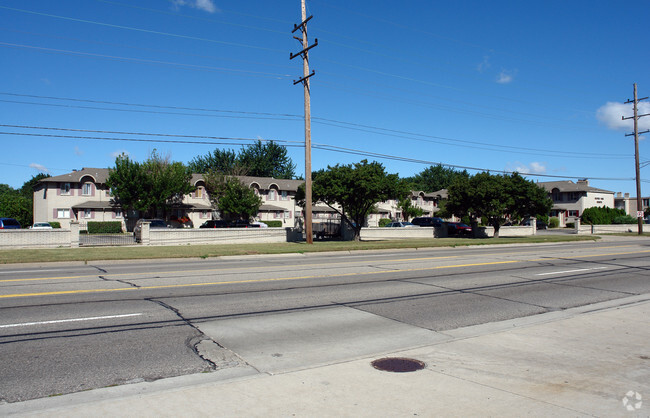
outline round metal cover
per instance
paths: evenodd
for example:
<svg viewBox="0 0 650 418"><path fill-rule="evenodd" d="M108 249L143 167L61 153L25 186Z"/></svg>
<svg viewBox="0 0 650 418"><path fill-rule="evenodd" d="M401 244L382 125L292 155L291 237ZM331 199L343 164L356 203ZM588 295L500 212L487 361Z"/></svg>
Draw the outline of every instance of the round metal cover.
<svg viewBox="0 0 650 418"><path fill-rule="evenodd" d="M425 363L421 361L415 359L407 358L400 358L390 357L376 360L371 363L374 368L380 370L384 371L397 372L411 372L423 369L425 367Z"/></svg>

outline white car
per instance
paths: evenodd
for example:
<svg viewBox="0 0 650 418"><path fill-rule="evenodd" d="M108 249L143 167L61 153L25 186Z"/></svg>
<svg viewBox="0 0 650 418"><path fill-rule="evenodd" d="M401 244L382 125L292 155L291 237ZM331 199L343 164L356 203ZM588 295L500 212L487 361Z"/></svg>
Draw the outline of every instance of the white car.
<svg viewBox="0 0 650 418"><path fill-rule="evenodd" d="M32 229L53 229L53 227L47 222L38 222L34 224L28 228Z"/></svg>

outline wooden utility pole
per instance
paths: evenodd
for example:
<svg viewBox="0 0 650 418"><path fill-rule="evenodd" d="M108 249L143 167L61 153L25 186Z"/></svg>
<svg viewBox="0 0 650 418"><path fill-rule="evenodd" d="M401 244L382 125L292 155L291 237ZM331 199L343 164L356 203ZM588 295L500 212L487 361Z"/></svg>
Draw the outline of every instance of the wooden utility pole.
<svg viewBox="0 0 650 418"><path fill-rule="evenodd" d="M643 207L641 191L640 163L639 150L639 142L638 138L639 134L647 133L649 130L641 132L638 131L638 118L645 116L649 116L649 114L638 115L638 102L642 100L648 99L648 97L637 99L637 84L634 82L634 97L633 101L628 100L624 103L633 103L633 117L622 117L622 120L630 119L633 118L634 122L634 133L630 134L626 134L626 136L634 136L635 150L635 165L636 179L637 209L638 231L639 236L643 233Z"/></svg>
<svg viewBox="0 0 650 418"><path fill-rule="evenodd" d="M303 77L293 83L295 85L302 82L304 86L304 103L305 125L305 205L304 217L305 219L306 241L309 244L313 244L312 211L311 145L311 128L310 105L310 85L309 78L315 74L315 72L309 73L309 69L308 50L318 45L318 40L316 39L313 45L309 46L307 35L307 23L313 16L306 17L306 9L305 0L301 0L301 12L302 22L298 25L294 25L293 34L299 29L302 33L302 38L293 37L302 44L302 50L295 54L290 54L290 60L301 55L303 59Z"/></svg>

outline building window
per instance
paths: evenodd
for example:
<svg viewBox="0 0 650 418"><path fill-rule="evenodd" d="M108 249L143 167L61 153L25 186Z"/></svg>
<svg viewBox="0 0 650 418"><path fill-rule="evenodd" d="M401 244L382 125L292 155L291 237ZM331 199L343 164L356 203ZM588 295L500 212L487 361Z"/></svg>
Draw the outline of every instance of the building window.
<svg viewBox="0 0 650 418"><path fill-rule="evenodd" d="M196 189L195 197L198 198L203 198L203 189L204 188L200 187Z"/></svg>
<svg viewBox="0 0 650 418"><path fill-rule="evenodd" d="M115 209L115 217L117 218L121 218L123 217L122 210L120 209Z"/></svg>
<svg viewBox="0 0 650 418"><path fill-rule="evenodd" d="M267 200L272 201L278 200L277 199L277 192L275 189L271 189L268 191Z"/></svg>
<svg viewBox="0 0 650 418"><path fill-rule="evenodd" d="M60 188L60 194L63 195L69 195L70 193L70 183L61 183Z"/></svg>
<svg viewBox="0 0 650 418"><path fill-rule="evenodd" d="M282 192L281 190L281 200L285 200L284 201L288 200L288 192L283 190Z"/></svg>
<svg viewBox="0 0 650 418"><path fill-rule="evenodd" d="M88 219L91 218L92 218L92 209L84 209L84 218Z"/></svg>
<svg viewBox="0 0 650 418"><path fill-rule="evenodd" d="M88 196L92 194L92 183L84 183L83 186L82 190L82 194L85 196Z"/></svg>
<svg viewBox="0 0 650 418"><path fill-rule="evenodd" d="M69 219L70 217L70 210L68 209L57 209L57 218L64 219Z"/></svg>
<svg viewBox="0 0 650 418"><path fill-rule="evenodd" d="M290 219L291 217L291 211L284 211L284 219Z"/></svg>
<svg viewBox="0 0 650 418"><path fill-rule="evenodd" d="M569 210L568 212L568 216L573 217L578 217L579 215L579 211L577 210Z"/></svg>
<svg viewBox="0 0 650 418"><path fill-rule="evenodd" d="M643 199L642 202L643 206L646 207L650 206L650 199Z"/></svg>

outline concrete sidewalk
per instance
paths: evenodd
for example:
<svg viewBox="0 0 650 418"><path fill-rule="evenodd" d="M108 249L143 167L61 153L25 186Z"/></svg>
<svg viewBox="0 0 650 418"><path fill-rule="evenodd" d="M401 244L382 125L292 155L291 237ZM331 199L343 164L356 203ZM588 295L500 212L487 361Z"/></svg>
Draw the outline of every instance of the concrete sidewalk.
<svg viewBox="0 0 650 418"><path fill-rule="evenodd" d="M643 295L561 311L445 332L449 339L427 346L385 355L411 358L426 362L425 370L406 373L394 373L376 370L369 364L378 357L362 359L272 375L244 368L227 369L211 373L115 387L13 404L0 405L0 415L88 417L93 416L246 416L273 417L300 416L304 417L329 416L379 417L386 416L567 416L650 417L650 295Z"/></svg>

